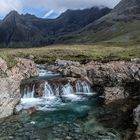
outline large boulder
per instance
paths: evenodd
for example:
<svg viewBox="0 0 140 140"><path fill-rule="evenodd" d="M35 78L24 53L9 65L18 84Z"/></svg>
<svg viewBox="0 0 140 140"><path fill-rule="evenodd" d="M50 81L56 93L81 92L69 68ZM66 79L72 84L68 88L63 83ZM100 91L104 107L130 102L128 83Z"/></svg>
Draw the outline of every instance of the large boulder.
<svg viewBox="0 0 140 140"><path fill-rule="evenodd" d="M0 118L6 117L12 115L15 107L17 105L21 98L20 89L21 80L28 78L29 78L32 76L37 76L38 74L38 69L35 64L32 60L17 58L16 57L17 64L10 69L8 69L6 62L6 61L1 58L0 59ZM4 75L6 76L3 76Z"/></svg>
<svg viewBox="0 0 140 140"><path fill-rule="evenodd" d="M7 73L8 77L12 77L11 78L19 81L20 80L32 77L33 76L37 76L39 73L38 67L37 69L35 62L34 64L34 61L30 60L30 59L16 58L17 64L9 70L7 70Z"/></svg>
<svg viewBox="0 0 140 140"><path fill-rule="evenodd" d="M128 97L128 93L125 92L124 87L105 87L104 93L105 97L106 103L109 103L115 100L117 100L124 99Z"/></svg>
<svg viewBox="0 0 140 140"><path fill-rule="evenodd" d="M0 78L0 90L1 88L0 93L0 118L6 117L12 115L13 113L13 111L15 107L20 100L21 95L20 94L20 81L16 81L10 78Z"/></svg>

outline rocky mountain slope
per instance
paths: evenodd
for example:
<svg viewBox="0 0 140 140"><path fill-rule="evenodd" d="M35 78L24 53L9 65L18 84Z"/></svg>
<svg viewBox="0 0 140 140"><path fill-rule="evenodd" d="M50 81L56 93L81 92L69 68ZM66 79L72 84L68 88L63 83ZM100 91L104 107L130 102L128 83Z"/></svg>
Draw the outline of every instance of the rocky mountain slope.
<svg viewBox="0 0 140 140"><path fill-rule="evenodd" d="M52 44L56 39L57 38L61 36L81 29L90 23L96 20L109 13L111 9L107 8L102 8L102 9L95 7L94 7L90 9L80 10L69 10L59 16L58 18L54 19L41 19L29 14L24 15L20 15L15 11L10 12L0 23L0 44L2 44L2 46L10 46L14 47L18 46L34 46Z"/></svg>
<svg viewBox="0 0 140 140"><path fill-rule="evenodd" d="M99 19L88 25L78 32L76 36L71 34L71 38L77 42L97 42L101 41L116 42L131 42L136 43L140 41L140 36L139 38L140 32L139 33L140 25L140 1L138 0L122 0L110 13ZM65 37L62 39L65 40ZM70 39L69 42L71 41Z"/></svg>

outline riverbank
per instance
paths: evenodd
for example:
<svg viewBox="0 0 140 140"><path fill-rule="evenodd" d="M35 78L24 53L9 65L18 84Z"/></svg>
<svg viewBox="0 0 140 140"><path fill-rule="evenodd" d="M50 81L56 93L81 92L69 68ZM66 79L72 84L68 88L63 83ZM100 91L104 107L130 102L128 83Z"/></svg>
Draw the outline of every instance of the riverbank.
<svg viewBox="0 0 140 140"><path fill-rule="evenodd" d="M139 59L134 59L130 62L120 61L114 61L106 63L97 62L93 61L83 64L77 62L62 60L57 60L52 66L46 67L50 70L55 72L59 72L63 75L63 80L57 81L59 80L50 81L50 83L60 84L62 82L65 86L68 82L73 84L73 80L77 81L78 80L84 80L89 83L92 87L98 94L99 97L105 98L105 104L101 108L102 108L100 113L100 107L98 109L99 112L96 114L99 122L108 128L112 128L116 130L121 134L124 139L130 139L135 140L133 139L139 140L139 124L140 126L139 116L140 112L139 107L135 109L140 103L139 97L140 85L140 64ZM37 68L32 60L16 58L16 65L11 68L9 68L4 60L1 60L1 80L2 82L6 80L8 84L4 82L1 86L1 90L0 97L2 106L0 108L4 114L2 114L2 117L6 117L12 114L16 105L21 100L21 95L19 91L20 87L19 86L22 79L30 78L30 77L38 75ZM90 113L86 119L85 124L87 124L87 129L90 125L93 130L95 123L94 117L95 113L90 112ZM15 82L12 82L14 86L9 82L11 78ZM89 139L94 137L95 135L91 136L89 133ZM34 56L30 56L30 59L34 59ZM12 103L9 109L9 102ZM68 123L68 130L71 126ZM63 130L63 126L61 127L57 127ZM30 131L33 131L31 126ZM28 116L24 117L21 119L24 119ZM7 81L7 77L10 78ZM18 81L18 84L14 83ZM136 130L137 125L138 126L137 131ZM80 139L82 136L80 133ZM75 132L73 131L70 135ZM13 87L17 85L16 88ZM134 123L134 119L135 121L135 126ZM136 132L136 136L134 132ZM67 127L66 130L67 133ZM24 135L24 133L21 134Z"/></svg>

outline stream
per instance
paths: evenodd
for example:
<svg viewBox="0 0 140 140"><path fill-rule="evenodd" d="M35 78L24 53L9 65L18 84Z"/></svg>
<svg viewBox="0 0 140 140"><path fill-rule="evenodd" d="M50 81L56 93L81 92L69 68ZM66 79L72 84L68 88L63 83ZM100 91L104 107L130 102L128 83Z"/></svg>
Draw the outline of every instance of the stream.
<svg viewBox="0 0 140 140"><path fill-rule="evenodd" d="M103 98L98 95L90 85L87 81L78 79L73 82L66 80L61 80L64 79L59 73L54 73L47 70L44 66L38 65L40 71L38 77L34 77L26 80L21 84L21 91L22 97L20 102L17 106L16 109L19 113L10 117L0 120L0 140L120 140L120 135L114 130L110 128L105 128L102 124L98 122L96 117L98 113L102 110ZM40 94L35 94L38 92Z"/></svg>

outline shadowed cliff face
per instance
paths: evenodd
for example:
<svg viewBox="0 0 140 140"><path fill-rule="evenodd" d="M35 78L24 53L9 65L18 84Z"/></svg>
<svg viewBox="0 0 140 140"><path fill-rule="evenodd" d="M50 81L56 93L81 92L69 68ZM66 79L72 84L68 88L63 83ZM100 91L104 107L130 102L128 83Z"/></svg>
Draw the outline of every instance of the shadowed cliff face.
<svg viewBox="0 0 140 140"><path fill-rule="evenodd" d="M72 11L74 10L69 10L64 13L59 17L55 19L41 19L29 14L24 15L20 15L15 11L10 12L0 23L0 43L3 44L1 43L11 46L15 44L13 43L20 43L24 46L25 42L27 48L27 42L29 46L30 45L35 45L35 46L39 45L43 45L52 44L58 36L65 35L72 32L76 31L82 28L92 22L98 19L111 11L107 8L100 9L96 7L92 7L94 8L82 10L78 10Z"/></svg>

